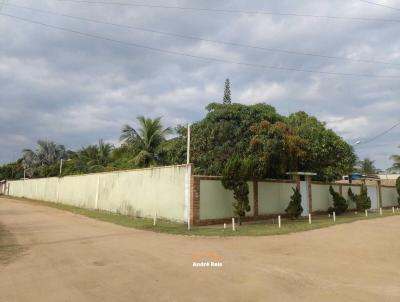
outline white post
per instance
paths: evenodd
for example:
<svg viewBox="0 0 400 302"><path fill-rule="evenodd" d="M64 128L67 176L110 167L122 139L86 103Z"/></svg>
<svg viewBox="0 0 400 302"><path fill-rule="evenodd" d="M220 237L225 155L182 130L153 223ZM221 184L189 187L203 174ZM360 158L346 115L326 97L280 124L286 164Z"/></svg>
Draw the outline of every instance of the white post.
<svg viewBox="0 0 400 302"><path fill-rule="evenodd" d="M157 212L155 212L153 220L153 226L156 226L157 220Z"/></svg>
<svg viewBox="0 0 400 302"><path fill-rule="evenodd" d="M235 218L232 218L232 231L235 231Z"/></svg>
<svg viewBox="0 0 400 302"><path fill-rule="evenodd" d="M223 228L224 226L224 231L226 228L226 224L225 222Z"/></svg>
<svg viewBox="0 0 400 302"><path fill-rule="evenodd" d="M382 208L380 208L380 215L382 216L383 215Z"/></svg>
<svg viewBox="0 0 400 302"><path fill-rule="evenodd" d="M365 216L368 217L368 210L365 210Z"/></svg>
<svg viewBox="0 0 400 302"><path fill-rule="evenodd" d="M331 218L331 214L329 212L328 217Z"/></svg>
<svg viewBox="0 0 400 302"><path fill-rule="evenodd" d="M336 222L336 214L337 213L333 212L333 221Z"/></svg>
<svg viewBox="0 0 400 302"><path fill-rule="evenodd" d="M192 229L191 228L190 220L191 214L190 210L191 186L191 177L192 173L190 163L190 140L191 140L190 136L191 132L190 128L190 124L188 124L187 127L187 158L186 163L187 163L185 179L185 204L187 208L187 220L188 230Z"/></svg>
<svg viewBox="0 0 400 302"><path fill-rule="evenodd" d="M281 228L281 216L278 216L278 227Z"/></svg>
<svg viewBox="0 0 400 302"><path fill-rule="evenodd" d="M393 214L395 214L395 208L393 206L392 209Z"/></svg>
<svg viewBox="0 0 400 302"><path fill-rule="evenodd" d="M312 222L312 217L310 213L309 215L309 223L311 226Z"/></svg>

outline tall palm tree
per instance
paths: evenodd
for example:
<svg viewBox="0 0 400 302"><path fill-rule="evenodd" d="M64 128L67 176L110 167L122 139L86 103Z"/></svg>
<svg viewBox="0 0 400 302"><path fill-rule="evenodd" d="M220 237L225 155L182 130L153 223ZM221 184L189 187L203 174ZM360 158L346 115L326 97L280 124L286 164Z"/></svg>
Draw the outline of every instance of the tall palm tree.
<svg viewBox="0 0 400 302"><path fill-rule="evenodd" d="M113 145L106 143L100 138L98 145L91 145L80 150L77 155L78 159L82 163L87 167L89 171L96 170L100 168L106 167L109 162L110 164L111 158L111 153L113 149Z"/></svg>
<svg viewBox="0 0 400 302"><path fill-rule="evenodd" d="M62 159L65 159L66 155L66 151L64 146L55 143L51 141L39 140L37 142L37 146L36 150L26 149L22 151L23 155L22 157L24 166L31 174L38 166L48 166L53 164Z"/></svg>
<svg viewBox="0 0 400 302"><path fill-rule="evenodd" d="M365 158L365 159L358 162L358 170L360 173L367 174L376 174L377 169L376 169L375 165L375 161L372 160L368 158Z"/></svg>
<svg viewBox="0 0 400 302"><path fill-rule="evenodd" d="M120 139L123 143L132 147L136 151L135 160L136 165L143 167L147 167L151 165L159 163L161 160L162 148L162 144L165 140L168 134L173 133L169 127L163 128L160 117L153 119L142 116L138 116L138 120L140 127L136 130L129 125L125 125L122 130L122 133Z"/></svg>

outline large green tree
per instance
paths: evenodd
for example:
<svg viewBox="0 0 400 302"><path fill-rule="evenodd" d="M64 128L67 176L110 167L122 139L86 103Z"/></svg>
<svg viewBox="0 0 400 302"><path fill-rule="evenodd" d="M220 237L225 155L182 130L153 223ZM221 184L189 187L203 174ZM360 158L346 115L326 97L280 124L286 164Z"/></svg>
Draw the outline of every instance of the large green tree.
<svg viewBox="0 0 400 302"><path fill-rule="evenodd" d="M138 116L139 127L137 130L129 125L125 125L122 130L122 133L120 139L123 143L131 148L136 166L141 167L146 167L162 163L165 161L165 153L162 147L163 143L166 139L166 135L171 133L171 128L163 128L160 117L153 119L142 116Z"/></svg>
<svg viewBox="0 0 400 302"><path fill-rule="evenodd" d="M327 128L326 124L311 116L304 112L297 112L289 116L286 120L289 125L297 130L299 136L307 141L305 146L306 157L300 163L299 170L317 173L319 179L324 180L333 180L339 178L343 175L346 175L352 171L357 159L353 147L347 143L333 131Z"/></svg>
<svg viewBox="0 0 400 302"><path fill-rule="evenodd" d="M24 169L22 161L22 159L19 159L18 161L0 166L0 180L16 179L20 179L23 178L24 174Z"/></svg>
<svg viewBox="0 0 400 302"><path fill-rule="evenodd" d="M295 129L291 128L288 124L279 121L275 123L271 123L267 121L263 121L252 126L251 129L253 135L250 144L250 152L249 157L252 161L255 167L254 174L257 178L263 178L270 177L281 178L286 176L286 172L291 171L297 171L301 161L305 159L306 155L305 148L307 141L301 138Z"/></svg>
<svg viewBox="0 0 400 302"><path fill-rule="evenodd" d="M162 147L164 151L165 159L165 163L171 165L182 164L186 162L187 150L187 132L188 130L186 126L178 125L174 130L176 136L170 139L163 142Z"/></svg>
<svg viewBox="0 0 400 302"><path fill-rule="evenodd" d="M249 147L253 134L251 130L252 126L263 121L267 121L274 123L283 119L272 106L264 104L246 105L234 103L228 105L213 103L207 106L208 114L204 119L192 125L191 154L191 160L195 168L195 173L213 175L221 175L224 167L228 159L235 155L239 155L243 158L247 158L250 153Z"/></svg>

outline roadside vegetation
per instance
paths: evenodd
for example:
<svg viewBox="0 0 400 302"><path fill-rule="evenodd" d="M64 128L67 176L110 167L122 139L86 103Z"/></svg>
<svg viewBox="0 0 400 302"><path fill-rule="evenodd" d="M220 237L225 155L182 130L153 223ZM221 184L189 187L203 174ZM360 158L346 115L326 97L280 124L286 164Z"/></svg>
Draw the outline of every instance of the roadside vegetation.
<svg viewBox="0 0 400 302"><path fill-rule="evenodd" d="M222 101L207 105L205 117L191 126L191 161L194 165L194 173L201 175L222 175L227 162L234 157L249 160L253 163L252 177L261 178L287 178L286 171L311 171L317 173L317 180L333 180L352 171L357 161L353 148L318 119L303 112L297 112L287 116L280 115L273 106L264 103L245 105L233 102L231 96L230 83L227 79ZM129 169L156 166L183 164L186 160L186 142L187 130L186 126L165 127L160 117L154 118L140 116L129 125L121 125L120 146L115 146L103 140L77 150L69 150L63 145L49 140L39 140L35 148L23 150L20 158L14 162L0 166L0 179L21 179L25 176L31 178L59 176L61 163L63 160L61 176Z"/></svg>
<svg viewBox="0 0 400 302"><path fill-rule="evenodd" d="M247 180L267 178L288 179L288 171L306 171L316 173L315 180L332 181L356 171L360 173L373 174L377 171L372 160L366 159L358 161L352 146L347 143L324 123L302 111L285 116L279 114L274 107L265 103L246 105L232 102L230 82L227 78L222 102L212 103L206 107L207 113L205 117L191 126L191 161L194 167L194 174L222 176L222 183L225 188L232 191L235 198L233 205L234 213L240 226L242 220L251 209L249 203L249 189ZM51 141L39 140L36 149L24 149L21 158L15 162L0 166L0 179L13 179L63 176L158 166L182 164L186 162L187 141L187 127L178 124L174 129L163 126L161 117L153 118L138 116L135 127L130 125L122 125L120 139L121 145L117 147L100 139L97 144L86 146L77 151L67 150L65 146ZM349 191L350 200L355 202L358 210L370 209L371 204L366 187L362 187L360 196ZM346 200L330 188L334 203L329 211L340 215L346 212L348 205ZM286 212L293 219L299 217L303 211L298 203L300 192L296 192ZM393 155L394 168L399 167L399 156Z"/></svg>
<svg viewBox="0 0 400 302"><path fill-rule="evenodd" d="M155 227L153 224L153 219L140 218L101 211L84 209L77 207L62 204L47 202L22 199L14 199L32 205L45 206L65 211L84 216L101 221L136 229L151 231L160 233L180 235L195 236L259 236L280 235L329 227L340 224L356 222L357 221L373 219L393 216L392 210L384 210L382 216L377 212L370 212L366 218L363 212L356 215L354 211L348 212L336 218L336 223L326 215L320 215L313 217L311 226L307 219L282 219L282 228L278 229L277 218L256 222L243 222L241 226L236 226L236 231L232 231L231 224L227 224L227 228L223 229L223 225L201 226L192 227L190 232L185 224L171 222L166 220L158 219ZM400 215L397 210L395 215Z"/></svg>

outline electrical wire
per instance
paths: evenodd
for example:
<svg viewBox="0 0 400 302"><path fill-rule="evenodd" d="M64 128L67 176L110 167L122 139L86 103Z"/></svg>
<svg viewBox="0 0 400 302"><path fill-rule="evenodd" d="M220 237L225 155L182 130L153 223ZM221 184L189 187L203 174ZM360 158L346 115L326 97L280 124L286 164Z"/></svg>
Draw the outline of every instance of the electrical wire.
<svg viewBox="0 0 400 302"><path fill-rule="evenodd" d="M102 40L138 48L149 50L155 52L191 58L205 61L223 63L262 69L267 69L285 71L290 71L306 73L313 73L317 74L341 76L352 77L384 78L396 79L400 79L400 75L376 75L366 74L346 73L323 71L276 66L264 65L259 64L242 62L216 58L200 56L182 52L162 49L150 46L119 40L85 32L83 32L41 22L4 13L0 13L1 16L4 16L29 23L39 25L45 27L54 29L100 40Z"/></svg>
<svg viewBox="0 0 400 302"><path fill-rule="evenodd" d="M354 77L383 78L400 79L400 76L394 75L377 75L367 74L347 73L324 71L286 67L275 66L250 63L234 61L223 59L194 55L187 53L177 51L167 50L150 46L129 42L106 37L67 28L36 21L4 13L0 13L0 15L29 23L59 30L95 39L107 41L120 44L149 50L155 52L164 53L172 55L181 56L206 61L238 65L262 69L270 69L284 71L289 71L330 75Z"/></svg>
<svg viewBox="0 0 400 302"><path fill-rule="evenodd" d="M344 57L325 55L311 53L305 52L300 52L289 50L263 47L259 46L245 44L227 41L208 39L203 38L194 36L162 31L141 27L127 25L91 19L83 17L79 17L51 11L18 5L10 4L6 4L7 6L25 9L45 14L49 14L73 19L83 21L99 24L109 25L115 27L131 29L132 30L145 32L176 37L184 39L195 40L224 45L232 46L237 47L254 49L264 51L282 53L289 55L297 55L302 56L317 57L326 59L341 60L362 63L379 64L393 66L400 66L400 63L395 63L372 60L362 59L353 59Z"/></svg>
<svg viewBox="0 0 400 302"><path fill-rule="evenodd" d="M388 129L377 135L367 140L361 142L359 145L363 145L368 144L382 137L397 127L400 126L400 122L397 123Z"/></svg>
<svg viewBox="0 0 400 302"><path fill-rule="evenodd" d="M271 15L275 16L298 17L303 17L323 19L339 20L356 21L364 21L387 22L393 22L400 23L400 19L382 19L378 18L358 17L333 16L325 15L321 15L305 14L295 13L279 12L259 11L239 10L231 9L223 9L207 8L195 7L173 6L168 5L148 4L141 3L119 2L96 1L74 0L55 0L61 2L66 2L79 4L104 5L127 6L133 7L154 8L163 9L191 11L209 12L216 13L236 14L259 15Z"/></svg>
<svg viewBox="0 0 400 302"><path fill-rule="evenodd" d="M374 2L365 0L358 0L361 2L366 3L372 5L381 7L393 10L400 11L400 8L398 8L386 5L379 3Z"/></svg>

